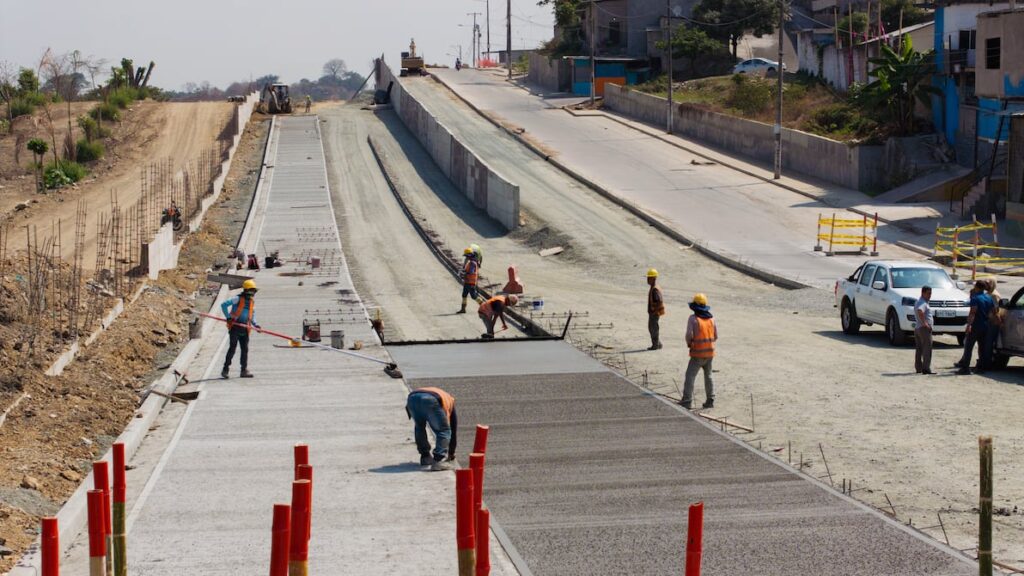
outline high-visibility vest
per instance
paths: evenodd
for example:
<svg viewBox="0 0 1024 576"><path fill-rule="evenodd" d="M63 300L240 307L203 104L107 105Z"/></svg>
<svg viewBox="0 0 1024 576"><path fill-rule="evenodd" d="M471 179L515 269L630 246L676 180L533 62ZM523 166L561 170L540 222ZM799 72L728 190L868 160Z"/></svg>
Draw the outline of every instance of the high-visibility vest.
<svg viewBox="0 0 1024 576"><path fill-rule="evenodd" d="M651 286L648 297L648 313L654 315L661 316L665 315L665 307L660 287L656 286ZM659 297L655 300L655 293Z"/></svg>
<svg viewBox="0 0 1024 576"><path fill-rule="evenodd" d="M463 278L464 284L472 286L476 286L478 279L478 265L473 259L467 259L464 265Z"/></svg>
<svg viewBox="0 0 1024 576"><path fill-rule="evenodd" d="M235 305L234 309L231 315L232 321L235 322L240 318L243 305L243 301L247 314L246 313L247 323L251 325L253 316L254 301L253 299L240 296L239 299L239 303ZM251 329L247 324L247 330Z"/></svg>
<svg viewBox="0 0 1024 576"><path fill-rule="evenodd" d="M447 415L450 421L455 402L454 397L440 388L432 387L416 388L412 393L428 393L437 397Z"/></svg>
<svg viewBox="0 0 1024 576"><path fill-rule="evenodd" d="M713 358L715 355L715 321L711 318L704 318L696 317L697 328L690 345L690 357L702 359L707 358Z"/></svg>
<svg viewBox="0 0 1024 576"><path fill-rule="evenodd" d="M490 316L494 315L494 303L500 303L503 307L507 307L507 297L503 296L495 296L481 304L478 310L478 313L483 315Z"/></svg>

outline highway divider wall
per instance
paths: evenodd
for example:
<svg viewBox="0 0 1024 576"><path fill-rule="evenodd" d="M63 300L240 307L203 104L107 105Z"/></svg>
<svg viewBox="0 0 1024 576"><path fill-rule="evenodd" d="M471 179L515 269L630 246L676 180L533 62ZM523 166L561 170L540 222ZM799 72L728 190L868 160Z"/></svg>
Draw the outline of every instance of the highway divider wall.
<svg viewBox="0 0 1024 576"><path fill-rule="evenodd" d="M444 174L472 203L511 232L519 226L520 204L520 194L519 187L500 175L470 149L462 143L419 102L405 90L386 64L380 60L377 88L387 90L390 85L390 100L400 119L427 151Z"/></svg>
<svg viewBox="0 0 1024 576"><path fill-rule="evenodd" d="M882 165L884 146L852 145L792 129L782 128L783 156L783 168L795 171L852 189L876 192L886 189L886 175ZM673 132L699 141L730 153L737 153L765 162L774 162L774 137L772 125L680 105L675 108L673 116ZM664 127L667 114L667 99L643 93L616 85L606 85L603 105L608 109L641 121Z"/></svg>

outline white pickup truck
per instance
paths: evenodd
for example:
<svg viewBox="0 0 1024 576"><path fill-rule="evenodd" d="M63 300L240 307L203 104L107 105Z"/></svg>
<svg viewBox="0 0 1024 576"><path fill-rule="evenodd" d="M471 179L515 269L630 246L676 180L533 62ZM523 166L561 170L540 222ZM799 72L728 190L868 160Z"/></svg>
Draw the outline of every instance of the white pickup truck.
<svg viewBox="0 0 1024 576"><path fill-rule="evenodd" d="M920 295L921 286L927 285L933 288L930 304L934 314L934 334L955 334L959 342L963 341L969 309L969 297L962 282L954 282L941 266L926 262L871 260L861 265L850 277L836 281L835 291L836 305L839 309L843 331L847 334L857 334L862 325L883 324L891 345L903 345L916 325L914 306Z"/></svg>

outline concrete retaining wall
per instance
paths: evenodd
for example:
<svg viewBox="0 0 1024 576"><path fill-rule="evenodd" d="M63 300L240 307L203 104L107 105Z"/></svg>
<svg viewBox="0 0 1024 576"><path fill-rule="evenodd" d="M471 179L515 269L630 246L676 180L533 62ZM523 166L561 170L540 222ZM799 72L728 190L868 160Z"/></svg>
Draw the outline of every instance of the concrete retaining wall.
<svg viewBox="0 0 1024 576"><path fill-rule="evenodd" d="M843 143L800 131L782 128L783 168L792 170L842 186L863 191L883 191L886 187L886 178L882 168L883 146L849 146ZM696 139L727 152L741 154L760 161L774 162L774 138L772 125L692 108L681 105L676 107L673 118L673 129L675 133ZM661 126L665 126L667 100L662 98L610 84L606 88L604 104L608 109L639 120Z"/></svg>
<svg viewBox="0 0 1024 576"><path fill-rule="evenodd" d="M532 51L528 57L528 67L527 80L528 84L539 86L549 91L567 91L569 87L569 72L567 63L560 59L552 60L541 54Z"/></svg>
<svg viewBox="0 0 1024 576"><path fill-rule="evenodd" d="M445 175L473 204L510 231L515 230L519 225L520 198L519 187L500 175L470 149L462 143L417 100L404 90L387 65L381 61L379 66L380 72L377 85L379 89L387 89L389 83L393 83L390 95L391 102L402 121L427 151Z"/></svg>

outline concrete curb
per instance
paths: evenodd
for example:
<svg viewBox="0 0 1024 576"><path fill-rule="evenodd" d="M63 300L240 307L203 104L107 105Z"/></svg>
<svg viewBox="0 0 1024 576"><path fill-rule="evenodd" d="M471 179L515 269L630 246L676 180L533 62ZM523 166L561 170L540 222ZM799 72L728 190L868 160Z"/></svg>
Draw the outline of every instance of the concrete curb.
<svg viewBox="0 0 1024 576"><path fill-rule="evenodd" d="M57 513L59 529L60 554L62 558L74 543L77 535L85 528L87 521L87 493L94 484L91 470ZM125 444L126 462L135 455L154 421L169 399L150 393L136 411L133 419L115 441ZM205 341L205 338L190 340L182 349L167 370L146 389L168 394L172 393L178 384L174 371L184 374L188 366L197 356ZM6 576L38 576L42 571L40 543L38 537ZM227 285L222 285L210 308L210 313L215 313L229 291ZM206 318L202 325L202 334L209 334L216 320ZM256 203L263 183L262 170L259 183L253 197L252 206ZM98 460L112 462L112 448ZM270 140L268 136L264 157L264 167Z"/></svg>
<svg viewBox="0 0 1024 576"><path fill-rule="evenodd" d="M570 168L560 161L547 154L521 136L502 125L452 88L435 74L430 77L442 85L481 116L536 154L572 178L578 181L603 197L625 209L661 232L680 243L693 247L706 256L720 263L759 280L789 289L800 289L811 287L801 282L749 265L734 257L695 241L636 205L622 198Z"/></svg>

